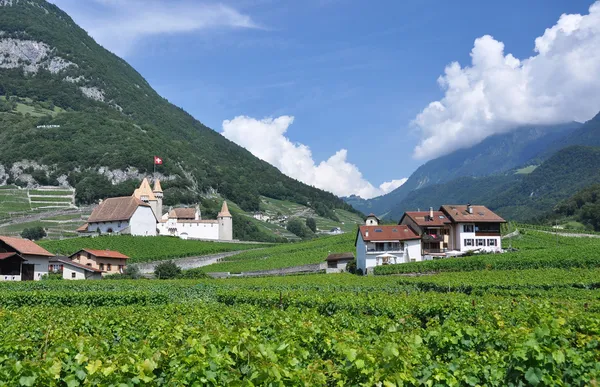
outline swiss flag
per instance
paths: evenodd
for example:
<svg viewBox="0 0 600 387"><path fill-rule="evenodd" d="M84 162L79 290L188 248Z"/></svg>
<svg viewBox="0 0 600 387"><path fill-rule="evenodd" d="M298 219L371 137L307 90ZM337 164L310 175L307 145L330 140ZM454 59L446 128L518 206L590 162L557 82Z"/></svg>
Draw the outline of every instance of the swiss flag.
<svg viewBox="0 0 600 387"><path fill-rule="evenodd" d="M163 163L163 159L157 156L154 156L154 164L157 165L162 165Z"/></svg>

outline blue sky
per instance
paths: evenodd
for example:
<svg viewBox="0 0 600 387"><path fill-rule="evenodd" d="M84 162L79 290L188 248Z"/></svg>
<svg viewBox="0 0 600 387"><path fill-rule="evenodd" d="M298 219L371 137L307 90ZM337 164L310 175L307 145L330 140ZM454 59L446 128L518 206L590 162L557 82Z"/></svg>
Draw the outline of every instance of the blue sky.
<svg viewBox="0 0 600 387"><path fill-rule="evenodd" d="M483 124L475 119L457 119L462 113L440 118L435 111L424 111L431 102L441 100L446 107L465 108L445 93L438 80L450 63L456 61L463 67L471 65L475 39L488 35L495 39L481 40L481 57L492 56L498 41L504 43L504 52L522 60L537 55L535 39L545 34L545 30L556 25L562 13L586 15L593 0L511 0L497 1L463 0L452 2L443 0L365 1L327 0L286 1L260 0L222 1L160 0L53 0L104 46L123 57L146 78L161 95L190 113L206 125L220 132L292 176L342 195L358 193L365 197L382 194L398 185L426 160L480 140L490 134L508 130L522 123L539 123L589 119L593 106L576 113L562 112L554 106L524 112L513 120L503 118L501 112L494 112ZM492 96L481 104L504 105ZM472 77L485 80L490 73L482 70ZM459 77L452 73L445 78L451 86ZM497 81L503 76L495 73L489 76ZM576 86L575 97L584 86ZM548 97L545 89L536 94ZM573 29L563 28L569 37ZM460 134L471 139L463 143ZM506 81L518 84L514 77ZM383 187L379 184L397 180ZM442 133L455 133L452 138ZM533 74L546 73L538 69Z"/></svg>

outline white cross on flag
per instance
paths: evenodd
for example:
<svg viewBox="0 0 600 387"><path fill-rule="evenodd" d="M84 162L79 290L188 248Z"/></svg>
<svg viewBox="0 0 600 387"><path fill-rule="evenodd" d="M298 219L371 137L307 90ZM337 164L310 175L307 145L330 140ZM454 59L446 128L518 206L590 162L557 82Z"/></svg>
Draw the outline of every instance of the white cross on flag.
<svg viewBox="0 0 600 387"><path fill-rule="evenodd" d="M163 159L157 156L154 156L154 165L162 165L163 163Z"/></svg>

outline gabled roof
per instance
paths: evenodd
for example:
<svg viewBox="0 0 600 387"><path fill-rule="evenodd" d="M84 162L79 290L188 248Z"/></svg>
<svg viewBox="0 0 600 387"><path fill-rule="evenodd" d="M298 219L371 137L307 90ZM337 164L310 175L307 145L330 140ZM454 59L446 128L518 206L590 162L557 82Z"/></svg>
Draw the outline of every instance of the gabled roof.
<svg viewBox="0 0 600 387"><path fill-rule="evenodd" d="M117 251L105 250L83 249L72 255L70 256L73 256L82 251L84 251L88 253L97 257L106 258L108 258L129 259L129 257Z"/></svg>
<svg viewBox="0 0 600 387"><path fill-rule="evenodd" d="M186 219L191 220L195 219L196 213L196 209L194 208L176 208L172 210L171 210L168 215L170 219Z"/></svg>
<svg viewBox="0 0 600 387"><path fill-rule="evenodd" d="M76 229L76 232L87 232L88 230L89 225L90 224L86 223L85 224L81 226Z"/></svg>
<svg viewBox="0 0 600 387"><path fill-rule="evenodd" d="M402 221L406 216L413 220L417 225L421 227L436 226L443 226L452 222L442 211L433 211L433 218L430 218L430 211L411 211L409 212L405 212L402 218L399 223L402 223Z"/></svg>
<svg viewBox="0 0 600 387"><path fill-rule="evenodd" d="M67 259L54 259L50 261L51 263L56 262L58 262L64 265L67 265L83 269L90 272L99 273L103 273L103 271L92 267L80 264L76 262L71 261Z"/></svg>
<svg viewBox="0 0 600 387"><path fill-rule="evenodd" d="M348 259L354 259L354 254L350 252L345 252L347 253L339 253L329 254L326 259L326 261L336 261Z"/></svg>
<svg viewBox="0 0 600 387"><path fill-rule="evenodd" d="M154 194L149 182L147 178L144 178L139 188L135 190L132 196L137 197L135 198L140 199L143 197L147 197L149 201L150 200L157 200Z"/></svg>
<svg viewBox="0 0 600 387"><path fill-rule="evenodd" d="M150 207L150 205L141 201L138 198L131 196L123 197L110 198L103 201L94 209L91 215L88 219L88 223L108 222L117 221L129 221L138 207Z"/></svg>
<svg viewBox="0 0 600 387"><path fill-rule="evenodd" d="M471 222L476 223L484 222L505 223L505 220L486 207L481 205L471 205L472 209L472 213L469 213L467 209L468 205L444 205L439 209L442 211L455 223L467 223Z"/></svg>
<svg viewBox="0 0 600 387"><path fill-rule="evenodd" d="M218 217L232 217L232 216L228 209L227 202L225 201L224 200L221 211L218 213Z"/></svg>
<svg viewBox="0 0 600 387"><path fill-rule="evenodd" d="M26 239L12 237L0 236L0 241L4 243L9 246L22 255L33 255L53 257L54 255L38 245L31 241Z"/></svg>
<svg viewBox="0 0 600 387"><path fill-rule="evenodd" d="M365 218L368 218L373 217L379 221L380 220L375 214L371 213Z"/></svg>
<svg viewBox="0 0 600 387"><path fill-rule="evenodd" d="M409 227L405 225L364 226L364 225L359 227L358 234L359 232L364 241L399 241L419 239L421 238Z"/></svg>

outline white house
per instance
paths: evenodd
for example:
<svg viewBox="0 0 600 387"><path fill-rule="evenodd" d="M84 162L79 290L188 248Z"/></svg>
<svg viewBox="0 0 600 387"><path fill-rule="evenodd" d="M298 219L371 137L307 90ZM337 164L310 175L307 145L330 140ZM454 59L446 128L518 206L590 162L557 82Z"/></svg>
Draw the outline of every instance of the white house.
<svg viewBox="0 0 600 387"><path fill-rule="evenodd" d="M98 279L102 279L102 271L98 269L75 262L68 259L58 258L50 260L50 268L52 272L61 273L64 280L75 280Z"/></svg>
<svg viewBox="0 0 600 387"><path fill-rule="evenodd" d="M410 227L403 225L378 225L378 221L376 225L364 225L359 227L355 241L356 251L357 269L361 269L363 273L369 274L375 266L422 261L420 236L415 233Z"/></svg>
<svg viewBox="0 0 600 387"><path fill-rule="evenodd" d="M439 257L451 256L471 250L475 250L491 252L501 252L501 242L500 225L506 221L483 205L444 205L436 212L431 207L429 211L420 211L406 212L398 223L409 227L421 237L422 254L428 259Z"/></svg>
<svg viewBox="0 0 600 387"><path fill-rule="evenodd" d="M380 223L380 219L375 215L372 213L366 217L366 219L365 224L368 226L378 225Z"/></svg>
<svg viewBox="0 0 600 387"><path fill-rule="evenodd" d="M19 238L0 236L0 281L17 281L40 280L44 274L48 274L49 261L54 255L33 242L29 240Z"/></svg>
<svg viewBox="0 0 600 387"><path fill-rule="evenodd" d="M103 201L94 209L86 224L78 229L78 232L93 234L127 234L137 236L157 236L157 221L152 207L148 204L133 196L127 197L122 197L110 198Z"/></svg>

